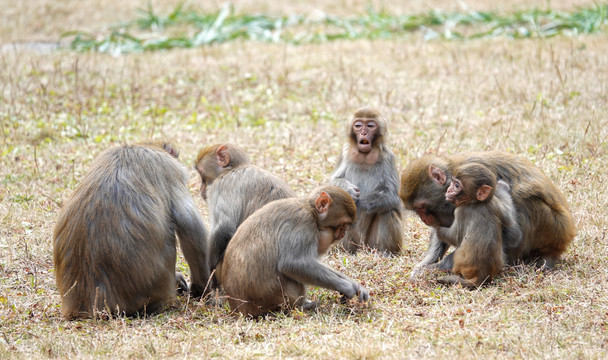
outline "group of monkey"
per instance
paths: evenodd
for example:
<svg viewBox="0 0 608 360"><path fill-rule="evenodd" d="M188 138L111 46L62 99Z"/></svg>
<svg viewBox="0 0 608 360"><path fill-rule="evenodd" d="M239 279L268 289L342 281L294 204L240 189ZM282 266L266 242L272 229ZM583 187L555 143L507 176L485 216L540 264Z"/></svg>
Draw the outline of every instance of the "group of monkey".
<svg viewBox="0 0 608 360"><path fill-rule="evenodd" d="M348 121L347 140L338 164L327 185L315 189L309 196L298 198L283 180L250 162L246 152L232 144L210 145L200 151L194 165L201 178L201 194L208 206L211 226L209 234L188 188L188 175L174 147L165 143L148 143L110 148L96 158L89 171L59 214L54 232L54 262L57 286L62 298L62 314L67 318L89 317L101 312L130 315L157 312L179 293L203 298L213 291L222 291L232 310L253 317L295 306L312 310L318 303L306 299L306 284L339 291L343 300L357 297L360 302L369 301L369 293L361 284L320 262L319 257L338 241L349 252L368 247L386 256L399 254L403 245L402 208L416 211L423 222L431 227L430 244L424 259L414 267L411 278L416 279L427 269L442 269L451 274L439 278L439 282L478 287L494 278L506 264L530 259L551 269L575 236L576 230L565 198L540 169L521 157L498 151L466 153L442 157L427 155L413 161L398 175L393 152L385 145L386 121L375 108L364 107L355 111ZM176 270L176 237L190 269L190 286ZM457 248L445 257L450 246Z"/></svg>

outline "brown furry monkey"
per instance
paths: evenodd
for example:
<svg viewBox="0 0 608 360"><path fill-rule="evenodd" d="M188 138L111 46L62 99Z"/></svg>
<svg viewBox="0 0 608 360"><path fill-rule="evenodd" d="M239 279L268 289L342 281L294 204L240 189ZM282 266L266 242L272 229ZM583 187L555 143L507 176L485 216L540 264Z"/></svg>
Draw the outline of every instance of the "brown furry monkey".
<svg viewBox="0 0 608 360"><path fill-rule="evenodd" d="M521 242L521 232L515 218L516 214L510 194L510 188L504 181L496 181L496 176L487 168L481 164L471 163L456 168L452 175L452 181L446 192L446 200L456 205L454 222L450 228L440 227L437 235L445 242L457 248L448 258L453 257L453 261L443 262L448 267L444 270L451 270L455 274L438 279L443 283L457 283L469 287L476 287L492 280L502 269L504 265L503 240L514 243Z"/></svg>
<svg viewBox="0 0 608 360"><path fill-rule="evenodd" d="M306 285L318 286L338 291L347 299L358 296L359 301L366 301L370 298L367 290L359 284L341 273L326 266L319 260L319 256L325 253L333 243L344 236L346 228L356 219L356 208L351 196L343 190L334 186L326 186L315 190L309 197L278 200L268 204L245 220L237 230L227 247L222 268L222 284L227 295L230 306L233 310L249 316L258 316L287 307L298 306L308 309L314 308L316 303L306 299Z"/></svg>
<svg viewBox="0 0 608 360"><path fill-rule="evenodd" d="M203 294L209 275L207 264L207 231L187 186L188 174L177 159L177 152L171 145L147 143L138 145L113 147L101 153L94 161L89 171L60 212L54 231L54 261L57 286L62 297L62 313L66 318L87 317L106 309L109 313L130 315L155 312L176 296L176 278L181 290L188 290L183 277L175 274L176 254L176 234L191 271L191 294L198 297Z"/></svg>
<svg viewBox="0 0 608 360"><path fill-rule="evenodd" d="M402 172L401 181L400 196L406 208L416 211L423 222L431 227L430 245L425 258L417 265L412 274L414 278L426 267L439 261L439 268L447 267L442 262L451 260L443 257L450 245L437 236L438 228L451 226L454 220L454 204L446 201L445 194L452 181L452 174L455 168L465 164L478 163L488 168L498 180L502 180L510 186L512 200L515 207L517 223L522 233L520 240L513 236L510 241L503 240L503 250L506 256L507 264L529 259L540 259L546 268L551 268L572 241L576 233L574 222L565 198L541 170L524 158L500 151L463 153L449 156L424 156L411 162Z"/></svg>
<svg viewBox="0 0 608 360"><path fill-rule="evenodd" d="M226 247L239 225L255 211L271 201L292 197L296 196L286 182L262 168L252 165L245 151L241 148L232 144L216 144L201 149L197 158L195 167L201 177L201 194L208 204L211 224L211 230L209 240L209 266L210 272L216 269L213 285L217 286L217 279L221 273L222 261Z"/></svg>
<svg viewBox="0 0 608 360"><path fill-rule="evenodd" d="M386 133L386 122L377 109L370 107L362 107L354 112L348 123L348 141L345 145L339 163L331 177L331 184L341 187L351 195L357 204L357 221L347 233L342 243L346 250L354 252L359 248L367 246L386 254L396 254L401 251L403 239L402 218L402 205L398 196L399 186L399 179L393 152L385 145L384 140Z"/></svg>

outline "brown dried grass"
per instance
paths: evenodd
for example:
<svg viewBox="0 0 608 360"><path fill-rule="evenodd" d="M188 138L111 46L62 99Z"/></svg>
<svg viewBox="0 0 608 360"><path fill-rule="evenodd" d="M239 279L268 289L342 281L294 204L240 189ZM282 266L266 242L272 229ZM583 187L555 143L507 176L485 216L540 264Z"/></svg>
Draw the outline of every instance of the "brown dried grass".
<svg viewBox="0 0 608 360"><path fill-rule="evenodd" d="M391 358L605 358L607 354L608 306L607 193L605 186L608 126L608 43L606 35L513 41L501 38L477 41L424 43L414 34L400 40L343 42L301 46L275 45L242 42L197 49L114 57L98 54L77 54L64 51L44 54L18 49L0 53L0 348L0 358L173 358L177 357L386 359ZM406 277L426 249L428 230L411 213L405 217L405 250L402 256L387 258L364 252L354 256L332 251L325 261L368 286L374 299L369 307L337 306L338 294L313 288L310 296L322 300L320 311L255 321L232 317L226 309L180 299L167 312L148 318L66 322L59 317L59 297L54 282L51 235L57 212L87 170L93 156L115 143L167 138L177 144L183 160L190 167L198 149L205 144L229 140L247 148L255 162L287 180L297 193L304 194L328 178L342 145L343 119L362 103L375 105L391 120L389 143L397 154L400 167L425 152L447 153L470 150L501 149L529 158L547 173L568 198L579 231L576 239L555 271L545 272L526 266L508 268L492 285L477 291L439 286L431 280L412 284ZM0 33L4 41L54 40L67 28L98 29L130 15L139 2L43 1L7 3L1 0L0 7L7 10ZM310 9L302 4L242 1L236 7L291 12ZM365 1L338 1L334 8L346 13L364 10ZM413 4L409 13L430 5L447 10L454 4L440 0ZM544 6L546 2L506 1L499 8ZM191 189L206 220L206 206L196 193L198 178L191 171ZM490 1L469 1L470 8L488 9ZM571 7L571 1L553 1L551 7ZM155 2L155 6L174 6L168 2Z"/></svg>

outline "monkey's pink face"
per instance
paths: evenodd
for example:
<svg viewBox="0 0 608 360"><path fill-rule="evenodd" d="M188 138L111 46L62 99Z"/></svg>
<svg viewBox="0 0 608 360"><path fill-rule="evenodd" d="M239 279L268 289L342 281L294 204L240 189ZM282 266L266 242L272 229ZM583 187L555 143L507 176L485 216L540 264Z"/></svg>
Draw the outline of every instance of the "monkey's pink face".
<svg viewBox="0 0 608 360"><path fill-rule="evenodd" d="M427 211L426 206L422 205L417 206L413 208L417 213L425 225L430 226L438 226L439 222L437 218L432 214Z"/></svg>
<svg viewBox="0 0 608 360"><path fill-rule="evenodd" d="M373 147L373 142L375 137L378 130L378 124L374 119L358 118L353 121L352 130L356 138L358 151L363 153L367 153L371 151Z"/></svg>
<svg viewBox="0 0 608 360"><path fill-rule="evenodd" d="M343 224L339 226L336 230L334 234L334 237L335 241L340 240L345 236L345 233L350 223L343 223Z"/></svg>
<svg viewBox="0 0 608 360"><path fill-rule="evenodd" d="M207 193L206 195L207 182L203 169L197 166L195 167L200 176L201 180L200 193L202 198L206 201L207 201Z"/></svg>
<svg viewBox="0 0 608 360"><path fill-rule="evenodd" d="M457 202L456 201L456 198L461 191L462 190L462 186L461 182L457 179L453 178L451 183L446 192L445 197L446 201L453 203Z"/></svg>

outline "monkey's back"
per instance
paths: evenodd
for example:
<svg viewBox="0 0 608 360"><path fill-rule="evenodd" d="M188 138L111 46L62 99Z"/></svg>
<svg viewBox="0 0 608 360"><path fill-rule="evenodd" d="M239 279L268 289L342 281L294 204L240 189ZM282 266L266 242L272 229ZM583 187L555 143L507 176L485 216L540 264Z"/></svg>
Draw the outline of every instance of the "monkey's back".
<svg viewBox="0 0 608 360"><path fill-rule="evenodd" d="M123 146L109 149L100 154L95 160L87 174L60 212L54 231L54 260L57 286L63 298L62 311L67 318L101 309L119 310L128 314L141 310L147 304L154 304L175 289L158 289L157 285L167 283L166 272L157 270L175 266L175 233L171 225L171 194L166 194L167 188L186 187L184 170L175 159L161 150L138 146Z"/></svg>
<svg viewBox="0 0 608 360"><path fill-rule="evenodd" d="M524 254L539 252L543 254L559 255L565 250L576 234L574 222L566 199L561 192L545 174L542 170L523 157L500 151L481 152L464 153L461 155L467 159L463 162L478 162L494 170L498 177L510 185L514 205L519 215L518 219L525 238L523 242L524 248L522 250Z"/></svg>
<svg viewBox="0 0 608 360"><path fill-rule="evenodd" d="M276 200L295 197L295 193L293 191L285 181L271 173L255 165L242 165L229 172L223 174L218 177L211 186L209 190L209 208L219 210L210 214L211 218L211 223L216 224L219 216L226 216L239 219L239 224L256 211L268 203ZM232 211L239 212L239 214L225 214L226 211ZM224 191L214 191L214 189L228 189L228 192Z"/></svg>

